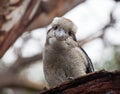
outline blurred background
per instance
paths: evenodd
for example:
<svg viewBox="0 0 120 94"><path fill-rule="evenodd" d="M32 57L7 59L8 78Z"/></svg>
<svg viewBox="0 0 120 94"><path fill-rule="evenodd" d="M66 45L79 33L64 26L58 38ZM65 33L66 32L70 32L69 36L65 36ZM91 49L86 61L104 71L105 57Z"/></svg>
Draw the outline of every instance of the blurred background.
<svg viewBox="0 0 120 94"><path fill-rule="evenodd" d="M0 58L1 56L0 63L0 94L38 94L43 88L47 86L44 76L43 69L42 54L45 42L47 32L51 26L50 24L54 17L63 16L73 21L77 25L78 29L76 36L80 44L84 49L92 60L96 72L97 71L104 69L108 71L120 70L120 4L119 0L0 0Z"/></svg>

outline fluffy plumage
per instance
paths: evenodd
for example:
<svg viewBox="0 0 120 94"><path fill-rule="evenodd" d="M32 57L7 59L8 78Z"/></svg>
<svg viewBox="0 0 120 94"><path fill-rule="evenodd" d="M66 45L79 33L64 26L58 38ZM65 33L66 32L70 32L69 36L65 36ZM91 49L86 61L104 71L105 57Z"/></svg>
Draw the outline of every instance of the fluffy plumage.
<svg viewBox="0 0 120 94"><path fill-rule="evenodd" d="M87 73L92 72L94 71L92 63L89 57L86 53L78 44L76 40L75 34L77 30L76 27L76 25L71 21L70 20L63 17L56 18L55 17L52 23L52 28L48 31L46 39L46 42L43 55L44 68L44 72L46 80L48 83L49 87L54 87L72 78L73 79L81 76L86 74Z"/></svg>
<svg viewBox="0 0 120 94"><path fill-rule="evenodd" d="M70 20L63 17L59 17L61 18L57 17L55 18L54 19L51 25L52 25L52 27L56 26L57 25L61 26L62 28L66 29L66 32L68 30L73 32L74 33L78 32L77 31L77 26Z"/></svg>

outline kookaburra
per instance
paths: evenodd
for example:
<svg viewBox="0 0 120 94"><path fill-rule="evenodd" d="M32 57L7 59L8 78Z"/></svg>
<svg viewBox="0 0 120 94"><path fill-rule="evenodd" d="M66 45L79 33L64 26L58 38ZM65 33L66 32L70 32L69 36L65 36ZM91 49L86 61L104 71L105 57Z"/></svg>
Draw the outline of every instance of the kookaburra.
<svg viewBox="0 0 120 94"><path fill-rule="evenodd" d="M55 17L53 21L51 25L52 25L51 29L48 30L46 38L46 41L43 54L43 66L45 77L46 80L50 88L53 87L54 87L64 82L70 80L68 79L73 79L94 71L92 63L90 59L86 53L79 45L76 39L75 35L76 31L77 31L76 26L72 21L63 17Z"/></svg>

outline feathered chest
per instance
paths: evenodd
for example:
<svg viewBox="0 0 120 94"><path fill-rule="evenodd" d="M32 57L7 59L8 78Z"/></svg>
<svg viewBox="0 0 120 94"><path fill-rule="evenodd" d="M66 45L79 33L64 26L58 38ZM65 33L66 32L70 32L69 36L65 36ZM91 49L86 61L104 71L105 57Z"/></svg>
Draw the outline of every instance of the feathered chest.
<svg viewBox="0 0 120 94"><path fill-rule="evenodd" d="M82 64L83 64L87 61L86 60L84 57L83 53L82 53L79 51L80 49L76 47L77 48L65 49L58 49L60 50L56 49L58 50L51 48L45 49L44 54L44 60L43 58L44 64L45 66L50 68L51 66L51 68L55 67L60 68L64 66L72 66L77 65L75 66Z"/></svg>

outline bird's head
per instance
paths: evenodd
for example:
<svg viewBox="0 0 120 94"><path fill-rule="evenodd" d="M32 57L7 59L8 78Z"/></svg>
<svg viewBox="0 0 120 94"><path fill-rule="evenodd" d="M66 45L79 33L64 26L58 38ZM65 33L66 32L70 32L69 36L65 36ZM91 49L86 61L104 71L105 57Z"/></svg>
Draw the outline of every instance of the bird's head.
<svg viewBox="0 0 120 94"><path fill-rule="evenodd" d="M76 39L75 38L75 34L77 30L76 31L77 28L75 24L70 20L63 17L58 17L54 18L54 19L51 25L52 25L52 28L47 32L50 33L57 39L57 40L62 41L66 40L68 37L72 37L75 41Z"/></svg>

